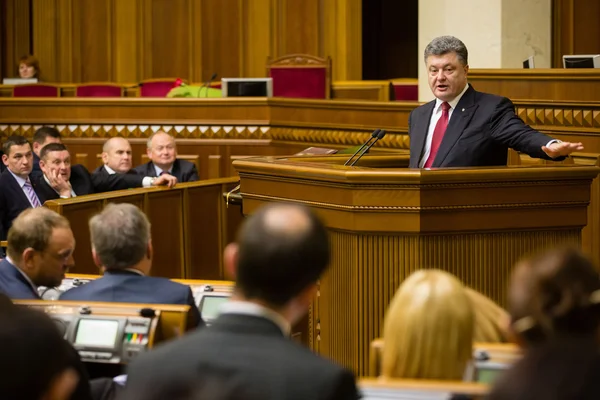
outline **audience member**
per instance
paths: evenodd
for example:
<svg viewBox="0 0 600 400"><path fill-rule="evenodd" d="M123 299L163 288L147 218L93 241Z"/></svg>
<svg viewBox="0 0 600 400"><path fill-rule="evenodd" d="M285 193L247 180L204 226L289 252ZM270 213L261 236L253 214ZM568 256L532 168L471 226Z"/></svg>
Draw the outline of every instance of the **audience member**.
<svg viewBox="0 0 600 400"><path fill-rule="evenodd" d="M40 75L39 61L35 56L31 55L27 55L19 58L18 74L21 79L31 79L35 78L39 79Z"/></svg>
<svg viewBox="0 0 600 400"><path fill-rule="evenodd" d="M93 258L97 267L105 269L104 276L81 286L69 290L61 295L61 300L72 300L168 304L186 304L191 306L189 324L191 328L203 323L189 286L173 282L165 278L148 276L152 266L153 250L151 238L150 224L144 213L135 205L123 203L121 204L108 204L103 211L89 220Z"/></svg>
<svg viewBox="0 0 600 400"><path fill-rule="evenodd" d="M40 159L40 153L42 148L46 145L52 143L61 143L61 136L59 132L56 128L48 126L44 126L36 130L34 134L32 143L33 149L33 168L31 174L31 179L38 179L42 177L42 172L39 165Z"/></svg>
<svg viewBox="0 0 600 400"><path fill-rule="evenodd" d="M50 318L36 310L24 307L17 307L5 296L0 293L0 339L7 350L0 359L3 373L0 377L0 391L3 399L9 400L13 399L82 400L101 399L92 397L90 384L87 373L77 351L63 339L60 332Z"/></svg>
<svg viewBox="0 0 600 400"><path fill-rule="evenodd" d="M3 143L3 152L2 161L7 168L0 176L0 240L6 240L7 234L12 224L12 221L24 210L31 207L40 207L42 204L29 176L32 170L32 151L29 142L22 136L11 136Z"/></svg>
<svg viewBox="0 0 600 400"><path fill-rule="evenodd" d="M473 310L475 314L475 319L474 342L487 343L504 343L509 342L509 335L506 329L507 323L509 320L509 314L502 308L488 297L470 288L465 287L466 293L472 305Z"/></svg>
<svg viewBox="0 0 600 400"><path fill-rule="evenodd" d="M189 182L199 180L198 173L195 164L185 160L177 159L177 151L175 139L174 137L162 131L157 131L148 138L147 145L147 154L150 160L148 163L139 166L135 168L136 172L143 176L157 177L167 173L176 177L178 182Z"/></svg>
<svg viewBox="0 0 600 400"><path fill-rule="evenodd" d="M180 387L187 388L201 380L204 370L223 371L223 377L235 374L235 387L243 387L245 392L239 398L256 399L356 399L358 395L352 373L313 353L307 348L289 339L291 326L305 315L317 292L317 282L329 263L330 252L327 230L314 214L307 209L292 205L274 204L259 210L245 221L236 242L228 245L224 254L224 265L235 277L236 285L230 302L224 304L218 317L210 327L190 334L180 340L166 344L140 356L130 368L126 389L127 399L166 399L170 389Z"/></svg>
<svg viewBox="0 0 600 400"><path fill-rule="evenodd" d="M384 347L382 365L382 375L391 378L403 378L449 380L462 380L465 375L467 367L473 356L473 338L475 315L473 308L462 283L455 276L440 270L419 270L404 280L391 301L384 320Z"/></svg>
<svg viewBox="0 0 600 400"><path fill-rule="evenodd" d="M7 258L0 262L0 292L14 299L39 299L37 287L41 286L52 287L60 285L67 271L74 263L72 255L75 247L75 240L67 219L45 207L25 210L14 220L8 236Z"/></svg>
<svg viewBox="0 0 600 400"><path fill-rule="evenodd" d="M158 177L142 176L138 175L132 168L132 153L131 146L127 140L121 137L115 137L106 141L103 147L102 158L104 165L96 169L92 174L92 181L94 186L98 192L127 189L132 188L158 186L165 185L172 188L177 182L176 178L167 174ZM109 175L120 174L122 179L114 180L108 179Z"/></svg>
<svg viewBox="0 0 600 400"><path fill-rule="evenodd" d="M60 143L52 143L43 147L40 154L40 167L43 173L42 178L37 181L37 190L40 200L44 203L48 200L63 198L69 198L94 193L94 189L90 175L86 168L81 165L75 165L71 166L71 161L70 154L65 145Z"/></svg>
<svg viewBox="0 0 600 400"><path fill-rule="evenodd" d="M600 307L600 278L597 267L577 249L563 248L546 252L518 263L511 277L508 298L511 327L517 341L524 349L524 357L499 379L490 396L491 400L538 400L600 399L600 352L599 347Z"/></svg>

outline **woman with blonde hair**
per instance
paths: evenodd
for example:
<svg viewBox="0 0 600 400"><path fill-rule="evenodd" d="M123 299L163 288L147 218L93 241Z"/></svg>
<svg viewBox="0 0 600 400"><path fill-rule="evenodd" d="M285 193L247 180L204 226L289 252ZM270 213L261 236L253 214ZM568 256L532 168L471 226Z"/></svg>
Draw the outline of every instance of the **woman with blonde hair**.
<svg viewBox="0 0 600 400"><path fill-rule="evenodd" d="M466 286L465 291L472 305L475 315L474 335L473 340L479 343L504 343L509 342L509 336L506 327L510 318L508 313L491 299L484 295Z"/></svg>
<svg viewBox="0 0 600 400"><path fill-rule="evenodd" d="M440 270L419 270L408 277L400 286L391 302L385 317L384 328L384 348L382 363L382 375L391 378L403 378L453 380L462 380L469 362L472 358L475 313L462 283L455 276Z"/></svg>

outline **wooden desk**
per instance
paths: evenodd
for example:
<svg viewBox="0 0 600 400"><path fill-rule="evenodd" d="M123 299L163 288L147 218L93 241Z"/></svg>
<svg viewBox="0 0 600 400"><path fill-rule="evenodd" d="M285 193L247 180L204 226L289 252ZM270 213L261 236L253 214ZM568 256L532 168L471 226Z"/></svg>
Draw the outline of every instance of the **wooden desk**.
<svg viewBox="0 0 600 400"><path fill-rule="evenodd" d="M173 189L163 188L133 189L48 201L43 205L65 216L69 220L77 242L74 256L76 264L74 272L78 274L97 274L98 270L91 256L91 247L88 223L90 217L98 212L109 202L117 203L122 202L133 203L143 210L152 224L152 239L154 254L151 275L172 278L212 279L223 279L222 254L225 246L234 239L238 227L242 219L239 207L226 208L222 195L237 184L237 178L229 178L178 184Z"/></svg>
<svg viewBox="0 0 600 400"><path fill-rule="evenodd" d="M368 357L370 341L381 335L385 309L402 280L412 272L421 268L439 268L452 272L467 285L503 305L507 279L515 262L526 253L557 244L581 242L581 231L587 222L587 206L590 199L590 187L600 168L593 166L537 166L433 170L403 169L408 163L408 156L367 156L362 168L343 167L344 157L329 156L312 158L293 157L279 158L257 158L235 161L234 166L239 172L245 213L251 214L259 207L270 202L282 201L311 206L320 215L331 233L332 261L330 269L320 281L320 295L316 300L312 314L315 337L321 338L312 344L315 350L351 368L360 376L368 374Z"/></svg>
<svg viewBox="0 0 600 400"><path fill-rule="evenodd" d="M555 69L470 69L468 76L469 82L479 91L491 93L507 97L513 100L571 101L584 102L600 101L600 69L567 69L557 68Z"/></svg>

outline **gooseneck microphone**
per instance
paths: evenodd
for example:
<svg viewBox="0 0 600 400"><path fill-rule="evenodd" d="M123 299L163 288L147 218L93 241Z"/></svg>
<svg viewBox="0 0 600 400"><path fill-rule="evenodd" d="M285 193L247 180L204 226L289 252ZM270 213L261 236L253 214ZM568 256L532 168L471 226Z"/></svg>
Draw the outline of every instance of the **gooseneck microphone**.
<svg viewBox="0 0 600 400"><path fill-rule="evenodd" d="M208 97L208 91L211 83L215 80L218 75L216 72L209 78L211 79L207 80L203 86L206 88L205 93L205 98Z"/></svg>
<svg viewBox="0 0 600 400"><path fill-rule="evenodd" d="M385 136L386 132L385 130L380 130L378 133L377 137L363 150L350 166L354 166L363 156L377 141L381 139Z"/></svg>
<svg viewBox="0 0 600 400"><path fill-rule="evenodd" d="M344 166L347 166L358 153L362 150L369 144L371 140L375 139L376 142L378 136L381 131L380 129L375 129L377 130L373 131L371 135L356 151L345 163Z"/></svg>

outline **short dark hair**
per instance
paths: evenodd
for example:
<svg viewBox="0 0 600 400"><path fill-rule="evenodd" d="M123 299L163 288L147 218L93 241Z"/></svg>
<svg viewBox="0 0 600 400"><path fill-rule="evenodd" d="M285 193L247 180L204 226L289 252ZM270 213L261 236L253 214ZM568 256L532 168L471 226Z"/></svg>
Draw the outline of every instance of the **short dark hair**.
<svg viewBox="0 0 600 400"><path fill-rule="evenodd" d="M40 144L40 145L44 143L47 137L58 138L56 139L61 139L61 137L60 133L56 128L48 126L44 126L36 130L33 136L33 142Z"/></svg>
<svg viewBox="0 0 600 400"><path fill-rule="evenodd" d="M600 276L592 260L576 248L562 247L538 254L519 263L512 278L508 299L508 308L514 327L528 343L542 343L553 337L596 335L600 326Z"/></svg>
<svg viewBox="0 0 600 400"><path fill-rule="evenodd" d="M58 151L68 151L67 147L63 144L61 143L50 143L42 147L42 148L40 152L40 159L44 159L45 161L46 156L49 152Z"/></svg>
<svg viewBox="0 0 600 400"><path fill-rule="evenodd" d="M9 156L11 152L11 147L14 146L19 146L27 144L29 144L28 140L23 136L21 135L13 135L9 137L8 137L2 146L3 153Z"/></svg>
<svg viewBox="0 0 600 400"><path fill-rule="evenodd" d="M271 204L259 210L245 221L239 232L238 238L239 252L237 265L236 286L246 298L262 300L273 306L283 306L312 283L316 282L328 266L330 259L330 250L327 230L317 216L308 207L286 204ZM269 221L273 213L284 213L297 212L307 223L296 226L281 224L275 226Z"/></svg>
<svg viewBox="0 0 600 400"><path fill-rule="evenodd" d="M4 347L0 361L3 371L0 381L0 393L10 396L18 394L17 398L30 399L40 399L48 390L53 380L70 366L70 351L66 342L50 317L39 311L25 307L14 305L10 306L3 301L3 305L0 309L0 341Z"/></svg>

